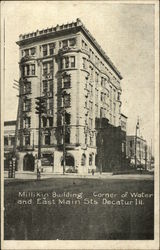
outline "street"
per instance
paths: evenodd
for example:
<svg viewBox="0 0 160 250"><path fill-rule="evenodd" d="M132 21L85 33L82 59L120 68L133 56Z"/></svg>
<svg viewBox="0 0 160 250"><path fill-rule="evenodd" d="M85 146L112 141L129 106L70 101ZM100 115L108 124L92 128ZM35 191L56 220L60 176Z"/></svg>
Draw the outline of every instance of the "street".
<svg viewBox="0 0 160 250"><path fill-rule="evenodd" d="M153 239L154 217L154 208L153 195L150 195L150 198L139 198L142 192L149 194L153 194L154 186L153 180L147 177L144 181L143 176L141 180L133 178L127 179L127 177L106 175L100 177L92 176L89 178L67 177L62 175L61 178L58 176L53 178L37 180L9 179L5 179L5 209L4 213L5 217L5 239L26 240L53 240L57 239L62 240L105 240L119 239L124 240ZM134 198L130 196L138 196Z"/></svg>

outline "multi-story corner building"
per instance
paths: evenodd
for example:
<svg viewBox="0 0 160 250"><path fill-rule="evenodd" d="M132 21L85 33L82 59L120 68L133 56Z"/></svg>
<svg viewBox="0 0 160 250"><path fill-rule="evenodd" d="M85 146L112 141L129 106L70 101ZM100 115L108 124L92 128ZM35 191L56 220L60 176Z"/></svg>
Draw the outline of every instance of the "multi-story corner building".
<svg viewBox="0 0 160 250"><path fill-rule="evenodd" d="M147 160L149 156L147 143L146 140L141 137L133 135L129 135L128 137L127 135L127 155L129 159L130 157L131 163L131 164L135 165L135 154L136 156L137 162L137 166L143 165L141 166L146 167L147 163Z"/></svg>
<svg viewBox="0 0 160 250"><path fill-rule="evenodd" d="M49 171L56 172L62 172L63 158L63 133L64 109L66 126L65 133L66 157L66 166L73 166L77 168L79 172L88 172L88 169L95 168L95 159L97 151L96 142L96 135L95 118L107 118L110 124L116 127L121 126L121 87L120 83L122 76L114 65L90 33L78 18L77 21L67 24L49 28L20 36L18 41L20 56L19 66L20 68L20 77L19 84L20 88L19 99L19 124L18 128L19 148L19 170L30 170L34 171L34 167L30 168L30 164L27 163L27 157L35 156L37 154L38 142L38 116L35 112L35 97L45 96L46 102L46 111L42 117L41 141L42 145L42 157L49 159L50 164ZM26 150L28 152L26 157Z"/></svg>

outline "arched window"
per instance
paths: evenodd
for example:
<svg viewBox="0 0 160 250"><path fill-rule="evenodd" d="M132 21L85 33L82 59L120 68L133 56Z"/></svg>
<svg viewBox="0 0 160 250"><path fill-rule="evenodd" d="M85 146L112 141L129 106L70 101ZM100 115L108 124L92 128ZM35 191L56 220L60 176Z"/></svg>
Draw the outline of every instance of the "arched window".
<svg viewBox="0 0 160 250"><path fill-rule="evenodd" d="M75 161L73 156L71 155L67 155L65 159L65 162L66 166L70 166L74 167L75 165ZM63 165L63 158L62 156L61 165L62 167Z"/></svg>
<svg viewBox="0 0 160 250"><path fill-rule="evenodd" d="M84 154L82 154L81 163L82 166L85 166L86 164L86 155Z"/></svg>
<svg viewBox="0 0 160 250"><path fill-rule="evenodd" d="M34 160L35 162L35 158L32 154L28 154L28 153L24 156L23 161L23 170L26 171L34 171L34 167L35 163Z"/></svg>

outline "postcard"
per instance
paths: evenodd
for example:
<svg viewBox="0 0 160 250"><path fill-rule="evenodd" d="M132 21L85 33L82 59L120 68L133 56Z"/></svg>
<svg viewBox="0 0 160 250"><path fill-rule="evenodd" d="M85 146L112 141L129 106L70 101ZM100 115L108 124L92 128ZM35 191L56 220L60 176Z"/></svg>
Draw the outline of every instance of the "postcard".
<svg viewBox="0 0 160 250"><path fill-rule="evenodd" d="M159 195L158 191L159 181L159 158L158 154L159 144L159 116L158 103L159 99L158 40L158 18L159 8L158 1L2 1L1 6L1 49L2 53L1 82L2 117L1 122L2 141L1 148L1 172L2 176L1 185L2 189L1 194L2 205L1 210L2 250L16 249L127 249L159 249Z"/></svg>

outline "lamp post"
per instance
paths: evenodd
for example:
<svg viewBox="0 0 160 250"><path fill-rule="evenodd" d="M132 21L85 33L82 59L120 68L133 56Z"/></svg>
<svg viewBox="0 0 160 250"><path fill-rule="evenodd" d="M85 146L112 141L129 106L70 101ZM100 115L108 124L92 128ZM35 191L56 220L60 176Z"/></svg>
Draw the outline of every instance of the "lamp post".
<svg viewBox="0 0 160 250"><path fill-rule="evenodd" d="M66 160L66 150L65 139L66 130L66 126L65 122L66 124L65 119L65 109L64 107L63 114L63 176L65 174L65 170Z"/></svg>

